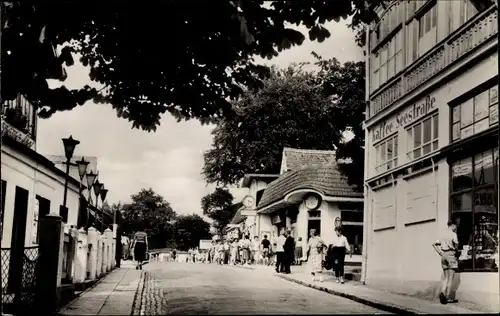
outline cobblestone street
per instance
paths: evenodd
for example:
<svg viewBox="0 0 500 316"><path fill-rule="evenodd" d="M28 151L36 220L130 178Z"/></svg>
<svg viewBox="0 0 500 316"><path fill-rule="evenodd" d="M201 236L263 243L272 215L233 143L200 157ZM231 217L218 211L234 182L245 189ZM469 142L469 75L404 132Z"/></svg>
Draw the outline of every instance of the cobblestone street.
<svg viewBox="0 0 500 316"><path fill-rule="evenodd" d="M139 286L141 292L135 305L135 313L139 312L142 315L197 314L288 314L293 313L304 314L327 313L384 313L377 309L343 298L305 287L276 277L267 271L254 271L237 267L184 263L159 263L145 266L143 276L144 286Z"/></svg>

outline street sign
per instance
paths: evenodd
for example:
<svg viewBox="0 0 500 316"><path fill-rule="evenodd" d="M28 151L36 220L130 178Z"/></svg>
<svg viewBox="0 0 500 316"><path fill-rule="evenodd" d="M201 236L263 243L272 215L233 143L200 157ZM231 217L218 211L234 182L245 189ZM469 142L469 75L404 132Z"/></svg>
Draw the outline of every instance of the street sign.
<svg viewBox="0 0 500 316"><path fill-rule="evenodd" d="M200 240L199 245L199 249L202 250L207 250L211 248L211 244L212 240Z"/></svg>

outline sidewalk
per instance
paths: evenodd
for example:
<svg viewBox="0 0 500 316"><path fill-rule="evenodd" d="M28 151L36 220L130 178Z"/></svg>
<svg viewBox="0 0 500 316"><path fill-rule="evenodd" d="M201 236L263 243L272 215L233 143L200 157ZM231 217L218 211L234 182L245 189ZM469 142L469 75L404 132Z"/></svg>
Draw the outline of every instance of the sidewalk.
<svg viewBox="0 0 500 316"><path fill-rule="evenodd" d="M298 272L287 275L279 274L275 275L289 281L293 282L319 290L332 294L347 298L363 304L393 313L406 314L467 314L482 312L468 309L456 304L451 304L443 305L438 302L434 302L414 297L406 296L377 290L363 285L359 282L350 281L345 284L341 284L334 282L334 277L329 275L325 276L324 282L312 282L310 275L303 272Z"/></svg>
<svg viewBox="0 0 500 316"><path fill-rule="evenodd" d="M140 281L143 272L134 268L136 267L125 261L120 268L116 268L101 280L94 286L81 293L78 297L61 309L57 315L131 315Z"/></svg>

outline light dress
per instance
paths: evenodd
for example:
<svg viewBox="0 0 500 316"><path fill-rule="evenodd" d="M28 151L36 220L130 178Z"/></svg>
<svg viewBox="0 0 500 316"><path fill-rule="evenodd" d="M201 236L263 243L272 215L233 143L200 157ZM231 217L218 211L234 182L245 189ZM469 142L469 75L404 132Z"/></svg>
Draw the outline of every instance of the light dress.
<svg viewBox="0 0 500 316"><path fill-rule="evenodd" d="M324 246L325 245L323 241L320 236L310 237L308 244L309 254L309 256L307 264L307 269L309 273L318 273L322 272L322 263L323 259L324 247L322 253L318 252L318 247Z"/></svg>

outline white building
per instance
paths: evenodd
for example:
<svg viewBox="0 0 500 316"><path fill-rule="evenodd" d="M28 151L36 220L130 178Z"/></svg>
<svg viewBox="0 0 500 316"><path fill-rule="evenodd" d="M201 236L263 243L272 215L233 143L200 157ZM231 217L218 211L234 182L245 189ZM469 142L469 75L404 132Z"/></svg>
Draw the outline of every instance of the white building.
<svg viewBox="0 0 500 316"><path fill-rule="evenodd" d="M243 204L249 209L254 208L256 213L255 226L260 240L265 234L270 239L276 238L283 230L290 229L295 239L302 238L304 243L308 240L309 230L314 228L323 238L328 245L335 238L334 225L342 225L345 233L351 243L356 244L358 249L361 249L362 241L363 194L352 189L336 167L334 151L309 150L284 148L280 175L247 175L243 181L243 187L249 187L250 194L247 201L243 200ZM251 201L255 195L256 201ZM248 210L249 215L252 210Z"/></svg>
<svg viewBox="0 0 500 316"><path fill-rule="evenodd" d="M2 248L12 248L37 245L38 237L38 218L49 213L55 213L62 216L64 222L73 225L77 224L79 201L79 181L73 178L69 178L67 197L67 209L62 207L63 203L65 172L59 169L48 159L35 151L36 137L36 124L37 118L35 108L23 96L19 96L16 100L8 102L3 109L1 120L2 136L1 156L2 206ZM8 113L15 113L14 117Z"/></svg>
<svg viewBox="0 0 500 316"><path fill-rule="evenodd" d="M499 308L498 244L498 57L497 50L498 12L492 1L482 0L458 0L454 1L394 1L385 8L377 8L380 21L369 26L367 38L367 100L365 168L365 239L363 279L370 285L397 292L433 298L437 297L442 272L440 259L431 246L447 228L447 221L451 219L458 222L458 236L460 244L458 300Z"/></svg>

